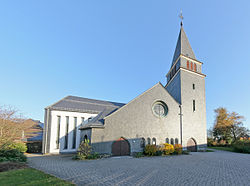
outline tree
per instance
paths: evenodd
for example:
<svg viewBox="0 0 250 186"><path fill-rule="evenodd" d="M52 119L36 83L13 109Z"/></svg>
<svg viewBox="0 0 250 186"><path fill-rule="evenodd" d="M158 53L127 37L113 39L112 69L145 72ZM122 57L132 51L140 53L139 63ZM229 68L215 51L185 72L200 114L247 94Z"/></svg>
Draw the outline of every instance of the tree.
<svg viewBox="0 0 250 186"><path fill-rule="evenodd" d="M39 129L35 127L35 123L33 120L29 119L28 120L23 117L19 114L17 110L12 107L8 106L0 106L0 146L7 143L20 140L25 137L31 137L37 135L37 132Z"/></svg>
<svg viewBox="0 0 250 186"><path fill-rule="evenodd" d="M244 137L248 135L249 131L248 129L243 126L243 123L244 117L239 115L238 113L234 112L232 112L229 116L229 117L231 121L231 132L233 137L233 141L235 141L239 139L241 138L239 137Z"/></svg>
<svg viewBox="0 0 250 186"><path fill-rule="evenodd" d="M249 130L244 127L243 124L244 117L235 112L229 113L226 108L223 108L221 107L215 110L216 116L215 123L213 129L213 135L215 139L215 140L219 141L224 140L225 142L230 144L233 140L233 142L237 140L241 137L248 134L249 132Z"/></svg>

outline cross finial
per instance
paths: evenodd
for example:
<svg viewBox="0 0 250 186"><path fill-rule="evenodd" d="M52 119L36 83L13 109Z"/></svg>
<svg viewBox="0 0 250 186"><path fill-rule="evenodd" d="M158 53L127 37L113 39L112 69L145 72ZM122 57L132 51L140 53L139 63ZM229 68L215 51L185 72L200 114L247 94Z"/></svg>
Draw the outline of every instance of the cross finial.
<svg viewBox="0 0 250 186"><path fill-rule="evenodd" d="M181 27L183 24L183 20L184 18L182 14L182 10L181 9L179 16L181 20Z"/></svg>

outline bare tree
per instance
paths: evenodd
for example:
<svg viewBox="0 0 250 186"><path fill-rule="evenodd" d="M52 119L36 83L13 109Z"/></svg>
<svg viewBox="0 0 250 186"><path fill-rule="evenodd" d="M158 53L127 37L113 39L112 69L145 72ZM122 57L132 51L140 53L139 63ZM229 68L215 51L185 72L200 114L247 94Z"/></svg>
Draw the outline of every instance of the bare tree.
<svg viewBox="0 0 250 186"><path fill-rule="evenodd" d="M37 135L37 131L41 129L36 128L36 124L33 120L29 119L26 119L14 108L10 106L0 106L0 146L3 144L17 140L21 140L24 136L22 135L25 134L25 137L31 137Z"/></svg>

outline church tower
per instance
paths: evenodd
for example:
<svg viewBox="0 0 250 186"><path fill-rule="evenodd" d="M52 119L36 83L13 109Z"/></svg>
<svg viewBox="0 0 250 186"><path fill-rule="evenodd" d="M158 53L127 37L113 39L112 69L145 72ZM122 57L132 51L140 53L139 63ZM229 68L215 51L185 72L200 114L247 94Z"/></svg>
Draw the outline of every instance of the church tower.
<svg viewBox="0 0 250 186"><path fill-rule="evenodd" d="M181 140L183 147L194 148L190 150L203 149L207 145L206 122L206 111L205 88L205 76L202 72L202 67L203 63L197 60L184 30L183 26L181 21L181 26L176 47L173 58L171 67L169 71L166 76L167 78L167 83L165 87L168 91L180 105L180 116Z"/></svg>

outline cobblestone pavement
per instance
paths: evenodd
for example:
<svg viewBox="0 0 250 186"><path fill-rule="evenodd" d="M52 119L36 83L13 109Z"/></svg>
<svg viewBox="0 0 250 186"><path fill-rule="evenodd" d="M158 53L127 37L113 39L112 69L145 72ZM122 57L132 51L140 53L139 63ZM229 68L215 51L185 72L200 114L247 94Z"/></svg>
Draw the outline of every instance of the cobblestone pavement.
<svg viewBox="0 0 250 186"><path fill-rule="evenodd" d="M70 181L78 185L158 185L219 185L238 185L236 186L250 185L250 154L244 154L221 151L217 151L213 152L197 152L190 155L144 158L120 157L116 157L98 160L77 161L73 160L68 156L35 156L27 158L30 166L56 176L62 179Z"/></svg>

